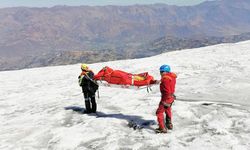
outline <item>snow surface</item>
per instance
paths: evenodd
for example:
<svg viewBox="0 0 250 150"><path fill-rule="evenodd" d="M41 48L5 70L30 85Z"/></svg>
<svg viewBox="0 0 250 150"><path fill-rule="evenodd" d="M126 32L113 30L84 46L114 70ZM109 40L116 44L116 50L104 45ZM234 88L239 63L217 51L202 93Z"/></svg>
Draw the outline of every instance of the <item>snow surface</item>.
<svg viewBox="0 0 250 150"><path fill-rule="evenodd" d="M148 93L144 90L136 90L100 87L100 97L97 101L98 105L98 114L83 114L72 110L84 108L83 96L77 82L77 78L80 73L80 64L73 65L38 68L0 72L0 149L19 150L41 149L74 150L87 150L92 149L111 150L115 149L130 150L174 149L178 150L185 149L212 149L250 150L250 113L249 109L250 103L250 41L233 44L224 44L202 48L184 50L171 52L148 58L107 62L91 64L90 68L95 72L99 71L102 67L107 66L133 73L139 73L147 71L157 79L160 78L158 69L161 64L170 64L173 70L178 76L176 90L177 99L173 106L173 118L174 130L166 134L155 134L153 129L157 127L155 112L160 100L159 86L152 87L152 92ZM149 121L156 123L141 130L134 130L128 127L128 120L133 120L138 123Z"/></svg>

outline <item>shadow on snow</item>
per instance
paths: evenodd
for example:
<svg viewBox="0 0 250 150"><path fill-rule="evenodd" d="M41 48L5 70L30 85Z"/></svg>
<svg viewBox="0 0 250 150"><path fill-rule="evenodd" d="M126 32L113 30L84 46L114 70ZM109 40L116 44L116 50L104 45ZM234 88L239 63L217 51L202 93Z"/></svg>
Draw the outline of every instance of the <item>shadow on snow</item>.
<svg viewBox="0 0 250 150"><path fill-rule="evenodd" d="M106 113L101 112L97 111L96 113L85 113L85 108L84 108L77 106L67 106L69 107L64 107L65 110L71 110L78 113L82 114L86 114L92 116L96 116L98 119L99 117L106 118L112 118L125 120L129 123L128 124L129 127L135 129L133 130L145 128L148 129L153 130L155 129L151 127L151 125L155 125L157 123L153 120L146 120L141 117L142 116L130 115L125 115L121 113L106 114Z"/></svg>

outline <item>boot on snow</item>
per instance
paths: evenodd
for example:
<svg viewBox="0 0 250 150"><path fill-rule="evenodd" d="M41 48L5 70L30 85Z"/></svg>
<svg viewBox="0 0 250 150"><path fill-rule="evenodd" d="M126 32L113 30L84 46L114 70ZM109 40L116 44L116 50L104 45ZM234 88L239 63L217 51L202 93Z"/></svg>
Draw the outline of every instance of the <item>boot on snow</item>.
<svg viewBox="0 0 250 150"><path fill-rule="evenodd" d="M154 132L159 133L167 133L167 129L165 128L158 128L154 130L156 131Z"/></svg>
<svg viewBox="0 0 250 150"><path fill-rule="evenodd" d="M166 124L166 128L170 130L173 130L173 126L172 123L168 123L170 124Z"/></svg>

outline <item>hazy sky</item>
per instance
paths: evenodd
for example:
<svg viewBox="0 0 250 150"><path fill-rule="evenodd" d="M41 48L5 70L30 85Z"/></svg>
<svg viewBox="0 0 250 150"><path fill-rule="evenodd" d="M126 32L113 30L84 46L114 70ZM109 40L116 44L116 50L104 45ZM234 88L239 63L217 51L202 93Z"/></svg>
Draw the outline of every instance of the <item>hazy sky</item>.
<svg viewBox="0 0 250 150"><path fill-rule="evenodd" d="M97 5L123 5L142 4L162 3L165 3L171 5L193 5L198 4L207 0L0 0L0 6L1 8L6 7L26 6L33 7L49 7L57 5L68 5L72 6L87 5L92 5L90 6Z"/></svg>

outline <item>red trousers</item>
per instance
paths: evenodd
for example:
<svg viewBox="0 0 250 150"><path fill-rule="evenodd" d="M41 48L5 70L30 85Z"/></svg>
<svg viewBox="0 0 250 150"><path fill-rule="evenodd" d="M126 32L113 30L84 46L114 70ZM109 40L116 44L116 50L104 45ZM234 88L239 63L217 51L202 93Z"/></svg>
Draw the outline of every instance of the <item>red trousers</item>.
<svg viewBox="0 0 250 150"><path fill-rule="evenodd" d="M159 128L163 129L164 127L165 129L164 117L164 113L165 111L166 117L168 117L171 121L172 119L172 111L171 107L164 107L164 106L160 101L158 108L156 112L157 118L157 120L159 124Z"/></svg>

